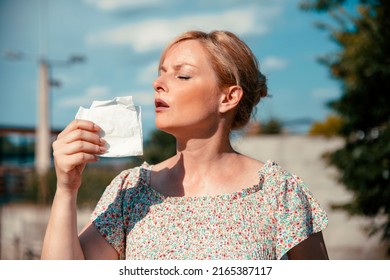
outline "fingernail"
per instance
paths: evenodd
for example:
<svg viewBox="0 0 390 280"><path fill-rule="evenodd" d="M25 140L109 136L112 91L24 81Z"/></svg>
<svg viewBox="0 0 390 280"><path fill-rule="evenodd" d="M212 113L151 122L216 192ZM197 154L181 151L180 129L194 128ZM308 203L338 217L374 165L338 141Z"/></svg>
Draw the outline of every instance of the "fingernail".
<svg viewBox="0 0 390 280"><path fill-rule="evenodd" d="M107 142L102 138L99 139L101 145L105 145Z"/></svg>
<svg viewBox="0 0 390 280"><path fill-rule="evenodd" d="M107 151L107 148L102 146L99 148L99 151L103 153Z"/></svg>
<svg viewBox="0 0 390 280"><path fill-rule="evenodd" d="M98 125L94 124L94 130L98 131L102 130L101 129Z"/></svg>

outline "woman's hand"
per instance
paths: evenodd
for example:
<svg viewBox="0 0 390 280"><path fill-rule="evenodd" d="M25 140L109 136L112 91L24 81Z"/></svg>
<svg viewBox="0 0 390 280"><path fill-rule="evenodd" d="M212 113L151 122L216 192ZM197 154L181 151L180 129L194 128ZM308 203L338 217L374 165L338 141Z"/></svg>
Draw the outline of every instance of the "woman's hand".
<svg viewBox="0 0 390 280"><path fill-rule="evenodd" d="M54 198L51 212L42 248L42 259L86 259L78 237L77 216L77 191L81 184L81 175L87 162L94 162L98 160L97 154L101 154L106 151L105 142L100 138L99 134L100 128L92 122L83 120L74 120L58 135L57 139L53 144L53 149L54 161L57 178L57 190ZM87 245L85 250L89 250Z"/></svg>
<svg viewBox="0 0 390 280"><path fill-rule="evenodd" d="M81 175L87 162L96 162L98 159L97 154L103 154L106 150L105 146L106 142L100 138L99 133L101 128L92 122L84 120L74 120L59 134L56 140L53 144L53 151L54 161L57 178L57 188L62 190L71 191L78 190L81 184Z"/></svg>

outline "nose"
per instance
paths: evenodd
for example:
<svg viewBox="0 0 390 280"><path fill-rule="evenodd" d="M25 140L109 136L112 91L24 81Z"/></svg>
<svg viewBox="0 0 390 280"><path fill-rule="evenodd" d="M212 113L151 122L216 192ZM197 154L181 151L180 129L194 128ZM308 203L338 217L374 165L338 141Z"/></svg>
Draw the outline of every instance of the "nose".
<svg viewBox="0 0 390 280"><path fill-rule="evenodd" d="M156 78L153 83L153 87L156 92L167 92L167 88L161 76L160 76Z"/></svg>

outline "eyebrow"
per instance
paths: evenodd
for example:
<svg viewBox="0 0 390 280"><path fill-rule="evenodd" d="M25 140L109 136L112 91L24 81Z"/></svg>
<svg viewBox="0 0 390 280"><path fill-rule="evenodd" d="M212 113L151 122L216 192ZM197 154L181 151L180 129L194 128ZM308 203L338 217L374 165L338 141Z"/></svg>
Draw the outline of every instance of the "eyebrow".
<svg viewBox="0 0 390 280"><path fill-rule="evenodd" d="M173 69L177 71L186 66L189 66L195 68L200 68L190 63L180 63L175 65L174 64ZM162 64L159 68L159 72L166 72L167 70L165 66L163 65Z"/></svg>

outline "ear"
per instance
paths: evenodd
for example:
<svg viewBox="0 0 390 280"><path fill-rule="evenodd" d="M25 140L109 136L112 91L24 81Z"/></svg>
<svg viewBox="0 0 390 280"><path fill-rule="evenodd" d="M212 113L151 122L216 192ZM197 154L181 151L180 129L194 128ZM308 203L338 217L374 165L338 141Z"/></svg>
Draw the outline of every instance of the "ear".
<svg viewBox="0 0 390 280"><path fill-rule="evenodd" d="M222 93L221 100L219 109L220 113L225 113L233 109L237 106L241 99L243 95L243 91L241 87L236 85L226 88Z"/></svg>

